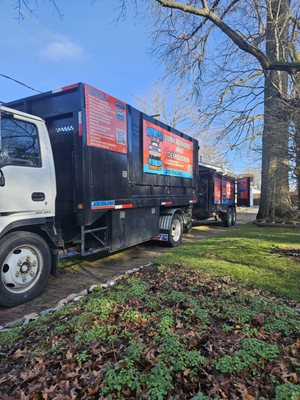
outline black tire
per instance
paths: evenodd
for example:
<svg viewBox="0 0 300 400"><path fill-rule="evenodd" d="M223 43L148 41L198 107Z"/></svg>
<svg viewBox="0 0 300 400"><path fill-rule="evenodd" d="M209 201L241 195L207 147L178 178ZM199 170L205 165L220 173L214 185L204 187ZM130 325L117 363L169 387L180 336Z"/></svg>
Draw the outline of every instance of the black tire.
<svg viewBox="0 0 300 400"><path fill-rule="evenodd" d="M233 215L232 208L228 208L227 212L225 214L224 212L223 219L223 225L226 227L230 227L232 224Z"/></svg>
<svg viewBox="0 0 300 400"><path fill-rule="evenodd" d="M168 233L168 245L172 247L177 247L181 243L183 231L183 223L182 219L180 215L175 213L172 218L171 226Z"/></svg>
<svg viewBox="0 0 300 400"><path fill-rule="evenodd" d="M29 301L36 297L42 290L46 284L51 270L51 255L50 250L45 240L35 233L21 231L11 233L3 238L0 245L0 305L7 307L13 307Z"/></svg>
<svg viewBox="0 0 300 400"><path fill-rule="evenodd" d="M232 226L233 226L235 225L237 220L237 215L236 210L234 207L232 210Z"/></svg>
<svg viewBox="0 0 300 400"><path fill-rule="evenodd" d="M191 218L190 221L189 219L184 229L184 232L182 233L188 234L192 229L193 223Z"/></svg>

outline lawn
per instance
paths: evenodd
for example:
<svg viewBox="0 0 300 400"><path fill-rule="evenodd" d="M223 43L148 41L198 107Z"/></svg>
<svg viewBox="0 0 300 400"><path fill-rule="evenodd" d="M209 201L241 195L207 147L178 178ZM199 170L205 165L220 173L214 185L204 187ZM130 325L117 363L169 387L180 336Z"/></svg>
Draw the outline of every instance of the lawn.
<svg viewBox="0 0 300 400"><path fill-rule="evenodd" d="M0 399L49 400L111 399L190 400L300 400L300 344L299 340L300 322L299 306L292 300L298 297L296 277L299 266L295 260L279 256L277 246L284 249L299 246L299 235L295 230L257 229L251 225L197 243L179 248L173 252L159 257L163 264L152 266L124 277L111 287L103 288L56 312L0 335ZM270 294L266 288L282 296ZM276 278L276 270L281 278ZM247 282L241 283L245 276Z"/></svg>
<svg viewBox="0 0 300 400"><path fill-rule="evenodd" d="M245 225L237 229L233 229L226 232L192 244L179 247L174 251L159 256L155 261L162 264L177 264L217 276L229 275L247 285L264 289L288 299L300 301L300 230L296 229L272 228L264 228L253 225ZM286 257L280 253L280 249L298 248L298 257Z"/></svg>

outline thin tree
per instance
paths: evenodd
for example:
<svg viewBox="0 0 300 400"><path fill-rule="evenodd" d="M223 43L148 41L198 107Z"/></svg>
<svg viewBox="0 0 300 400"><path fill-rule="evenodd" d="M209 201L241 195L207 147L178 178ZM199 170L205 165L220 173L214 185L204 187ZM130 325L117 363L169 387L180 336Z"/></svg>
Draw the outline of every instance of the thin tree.
<svg viewBox="0 0 300 400"><path fill-rule="evenodd" d="M195 138L199 141L199 160L205 163L225 167L227 166L228 162L226 155L228 148L228 144L221 153L215 144L217 140L217 132L211 131L203 130L203 117L199 113L197 105L195 101L188 90L180 83L176 85L170 85L162 79L160 82L153 85L150 95L140 101L139 106L141 110L172 127L177 129Z"/></svg>

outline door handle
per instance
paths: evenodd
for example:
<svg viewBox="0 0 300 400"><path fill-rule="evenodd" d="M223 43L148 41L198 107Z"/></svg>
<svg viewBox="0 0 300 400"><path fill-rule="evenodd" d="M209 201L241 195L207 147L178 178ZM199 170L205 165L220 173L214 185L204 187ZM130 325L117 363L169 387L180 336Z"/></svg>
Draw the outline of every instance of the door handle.
<svg viewBox="0 0 300 400"><path fill-rule="evenodd" d="M33 201L44 201L45 199L45 194L42 192L36 192L32 193L31 197Z"/></svg>

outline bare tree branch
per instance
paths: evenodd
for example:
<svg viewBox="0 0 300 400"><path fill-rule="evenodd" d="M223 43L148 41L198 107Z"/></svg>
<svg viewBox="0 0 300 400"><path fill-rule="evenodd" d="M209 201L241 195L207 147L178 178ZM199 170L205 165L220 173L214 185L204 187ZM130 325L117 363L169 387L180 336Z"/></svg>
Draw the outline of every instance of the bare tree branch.
<svg viewBox="0 0 300 400"><path fill-rule="evenodd" d="M209 20L231 39L241 50L254 56L259 62L264 70L269 70L286 71L292 74L297 73L300 69L300 62L280 62L282 61L273 62L257 47L248 43L242 35L228 25L210 9L207 7L200 8L176 1L168 0L156 0L162 7L176 9L196 16L203 17Z"/></svg>

